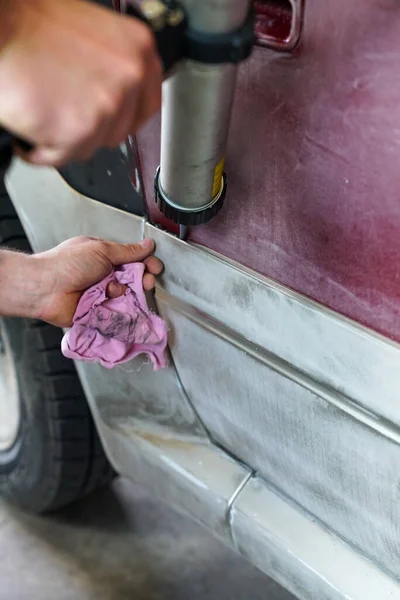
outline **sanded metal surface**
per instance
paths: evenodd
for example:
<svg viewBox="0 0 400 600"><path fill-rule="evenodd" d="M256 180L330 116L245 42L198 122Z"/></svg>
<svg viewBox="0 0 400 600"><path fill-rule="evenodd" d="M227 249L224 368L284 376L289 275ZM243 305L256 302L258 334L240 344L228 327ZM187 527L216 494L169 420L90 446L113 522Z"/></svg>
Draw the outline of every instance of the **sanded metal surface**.
<svg viewBox="0 0 400 600"><path fill-rule="evenodd" d="M221 323L247 341L275 356L277 361L281 360L283 369L293 368L292 379L298 377L304 384L318 393L323 393L318 384L322 384L326 394L331 393L331 400L335 403L335 392L347 399L348 411L352 410L359 419L365 419L375 426L383 429L387 426L387 435L397 437L397 431L388 421L400 426L400 406L398 402L398 391L400 384L400 372L398 368L400 352L399 346L348 320L269 280L224 259L224 257L205 252L202 248L189 245L146 224L146 232L156 240L158 251L168 265L160 281L163 292L184 302L204 315ZM385 417L386 421L375 418L373 414Z"/></svg>
<svg viewBox="0 0 400 600"><path fill-rule="evenodd" d="M171 349L177 370L188 395L211 434L217 441L293 499L386 569L398 576L399 566L397 561L400 517L398 502L398 467L400 456L399 416L397 399L400 373L398 368L400 353L399 347L301 298L198 248L191 247L146 225L146 231L153 232L160 254L174 269L166 269L158 296L159 308L175 333Z"/></svg>
<svg viewBox="0 0 400 600"><path fill-rule="evenodd" d="M398 583L378 569L362 556L358 555L342 541L323 528L318 522L311 521L289 502L267 486L263 481L256 478L251 480L240 494L232 511L231 520L234 540L239 550L255 564L270 573L288 589L294 591L300 600L397 600L400 596L400 587Z"/></svg>
<svg viewBox="0 0 400 600"><path fill-rule="evenodd" d="M398 553L400 510L398 500L398 476L400 456L400 445L349 415L339 407L292 380L289 373L278 372L266 362L248 354L244 340L239 347L225 332L204 330L203 326L162 301L160 305L161 313L176 330L175 363L185 388L206 426L216 440L261 474L269 481L370 557L395 574L399 574Z"/></svg>
<svg viewBox="0 0 400 600"><path fill-rule="evenodd" d="M77 364L78 371L109 458L116 470L142 485L155 497L184 510L227 542L231 544L231 533L227 518L231 498L248 476L249 470L212 444L196 414L191 407L172 366L155 375L150 364L144 364L143 358L139 357L125 367L111 373L97 365Z"/></svg>
<svg viewBox="0 0 400 600"><path fill-rule="evenodd" d="M70 236L84 233L129 242L146 234L156 238L158 254L167 264L156 294L157 305L170 324L170 347L173 360L167 371L154 375L137 361L123 371L104 372L96 367L79 365L81 377L108 452L116 467L146 485L155 494L183 508L230 543L233 523L228 519L247 490L248 470L255 469L296 507L297 514L309 513L304 523L312 545L314 520L320 522L350 544L335 544L337 570L349 552L372 558L370 574L379 573L376 565L397 576L399 550L398 465L400 460L399 413L397 397L399 386L399 346L224 258L173 238L136 217L86 199L67 187L54 171L15 164L8 181L15 204L36 250L47 248ZM298 591L305 585L318 591L323 572L321 563L301 565L306 558L285 551L276 555L274 565L265 560L262 566L268 573L284 569L298 574ZM246 528L250 537L237 547L249 556L252 539L265 542L258 547L268 555L269 546L263 532L270 518L267 503L260 518L245 511ZM209 435L232 455L247 463L247 468L210 442ZM280 543L275 529L274 547Z"/></svg>

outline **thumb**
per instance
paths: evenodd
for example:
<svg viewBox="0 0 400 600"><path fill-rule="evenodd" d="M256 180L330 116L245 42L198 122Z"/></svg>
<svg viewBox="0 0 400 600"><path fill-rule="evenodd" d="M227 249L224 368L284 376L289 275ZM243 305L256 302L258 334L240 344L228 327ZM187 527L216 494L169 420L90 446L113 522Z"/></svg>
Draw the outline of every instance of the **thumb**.
<svg viewBox="0 0 400 600"><path fill-rule="evenodd" d="M119 297L123 296L128 288L128 286L119 283L115 281L111 281L108 285L106 290L106 294L108 298L113 299L119 298Z"/></svg>
<svg viewBox="0 0 400 600"><path fill-rule="evenodd" d="M104 252L108 260L115 266L119 266L123 264L143 261L154 252L155 244L153 240L149 239L146 239L136 244L121 244L113 242L105 242Z"/></svg>

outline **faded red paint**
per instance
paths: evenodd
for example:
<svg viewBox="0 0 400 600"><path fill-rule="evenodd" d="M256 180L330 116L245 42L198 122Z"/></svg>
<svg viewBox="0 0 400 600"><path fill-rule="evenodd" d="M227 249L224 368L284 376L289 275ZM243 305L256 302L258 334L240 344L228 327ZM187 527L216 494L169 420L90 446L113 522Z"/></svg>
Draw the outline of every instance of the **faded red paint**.
<svg viewBox="0 0 400 600"><path fill-rule="evenodd" d="M400 3L396 0L336 0L332 2L308 0L303 41L295 55L281 55L265 49L256 49L253 57L241 70L227 158L229 185L226 207L214 221L193 231L191 239L217 251L322 303L400 342ZM159 153L159 124L155 120L140 135L140 146L147 189L151 184Z"/></svg>

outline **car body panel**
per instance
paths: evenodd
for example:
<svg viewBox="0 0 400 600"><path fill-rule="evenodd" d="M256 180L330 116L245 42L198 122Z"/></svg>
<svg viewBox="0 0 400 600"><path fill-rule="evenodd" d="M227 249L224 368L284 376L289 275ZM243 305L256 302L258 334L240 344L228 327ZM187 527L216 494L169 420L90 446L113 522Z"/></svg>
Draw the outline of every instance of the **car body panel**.
<svg viewBox="0 0 400 600"><path fill-rule="evenodd" d="M232 496L248 475L250 470L213 445L194 409L191 405L178 378L172 360L167 368L155 373L147 361L139 358L111 371L90 363L77 363L78 371L109 458L118 472L131 476L139 483L146 483L148 469L156 471L147 486L164 500L193 512L192 504L196 509L193 515L222 536L230 537L226 517L227 506ZM43 251L70 237L86 235L129 242L143 238L145 220L84 197L75 191L53 170L28 167L18 161L11 171L8 181L9 191L34 250Z"/></svg>
<svg viewBox="0 0 400 600"><path fill-rule="evenodd" d="M175 366L188 396L212 437L277 488L384 567L399 575L400 507L398 503L400 444L398 391L400 387L399 352L398 346L364 330L304 299L214 255L153 230L159 253L172 268L167 269L162 280L163 289L157 293L158 307L174 332L171 350Z"/></svg>
<svg viewBox="0 0 400 600"><path fill-rule="evenodd" d="M374 600L391 600L399 598L399 588L396 582L330 532L313 519L304 514L263 481L254 476L247 484L237 499L231 513L231 524L236 548L254 564L274 576L284 587L303 600Z"/></svg>
<svg viewBox="0 0 400 600"><path fill-rule="evenodd" d="M43 250L75 235L92 235L127 242L149 235L157 241L157 253L167 266L154 295L157 309L168 320L171 358L168 368L155 374L140 358L111 372L93 364L78 363L78 370L108 456L117 470L149 488L153 494L192 515L302 599L315 598L365 600L400 598L398 555L398 502L400 450L400 411L396 393L400 385L399 345L224 257L192 243L183 242L134 215L91 200L74 191L54 170L30 167L16 160L7 179L10 195L35 250Z"/></svg>
<svg viewBox="0 0 400 600"><path fill-rule="evenodd" d="M191 232L191 240L220 253L400 342L400 247L399 158L400 144L400 90L398 66L400 7L397 0L337 0L330 2L307 0L301 45L291 54L278 53L266 48L256 48L251 59L240 68L226 163L228 194L224 209L216 220ZM153 199L152 182L159 159L159 122L156 117L137 137L148 204L153 220L161 220Z"/></svg>

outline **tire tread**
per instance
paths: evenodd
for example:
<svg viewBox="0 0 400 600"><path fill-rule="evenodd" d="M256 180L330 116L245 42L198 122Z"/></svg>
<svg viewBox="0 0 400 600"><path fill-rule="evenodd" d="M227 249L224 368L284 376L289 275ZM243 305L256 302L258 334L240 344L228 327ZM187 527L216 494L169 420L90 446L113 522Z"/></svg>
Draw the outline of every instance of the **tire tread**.
<svg viewBox="0 0 400 600"><path fill-rule="evenodd" d="M51 501L44 501L42 506L34 506L35 512L49 512L68 504L99 487L108 484L114 475L113 471L105 455L82 387L73 362L63 356L60 349L62 331L48 324L38 321L27 321L25 331L31 353L35 353L36 358L37 380L43 390L43 418L47 418L49 422L50 438L46 441L54 468L52 473L43 484L46 488L42 497L51 498ZM0 245L30 252L30 246L15 209L7 193L4 183L0 181Z"/></svg>

